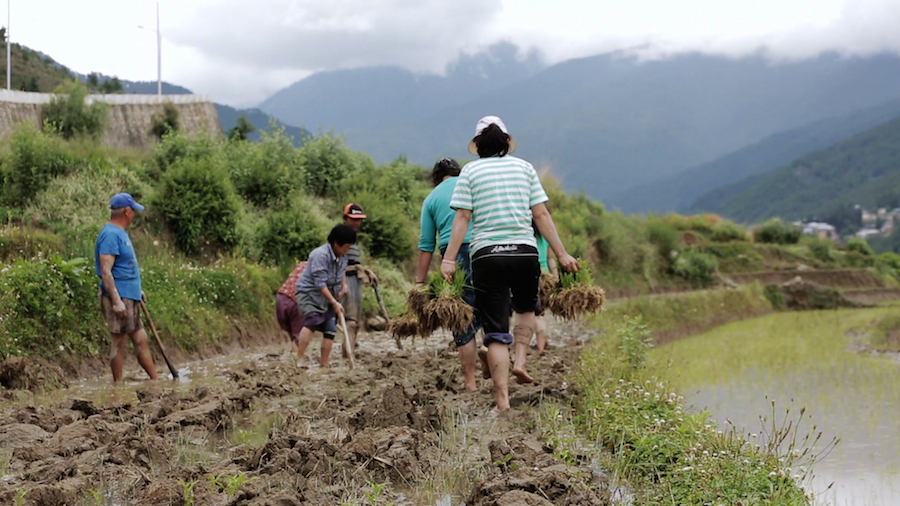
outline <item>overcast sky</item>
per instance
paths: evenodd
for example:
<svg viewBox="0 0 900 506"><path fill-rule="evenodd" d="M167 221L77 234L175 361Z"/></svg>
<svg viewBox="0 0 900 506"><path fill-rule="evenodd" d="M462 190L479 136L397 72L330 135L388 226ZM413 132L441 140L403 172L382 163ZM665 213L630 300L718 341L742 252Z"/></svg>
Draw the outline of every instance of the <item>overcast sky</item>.
<svg viewBox="0 0 900 506"><path fill-rule="evenodd" d="M473 52L502 39L540 50L549 63L621 48L652 47L655 54L692 50L738 55L762 49L774 59L806 57L829 49L849 54L866 54L883 50L900 51L900 0L372 0L160 0L163 79L212 96L216 101L240 107L253 106L280 89L318 70L390 64L422 72L438 72L462 51ZM11 40L43 52L79 73L95 71L131 80L156 80L156 34L137 25L156 29L156 0L7 0L11 2ZM0 24L7 24L0 12Z"/></svg>

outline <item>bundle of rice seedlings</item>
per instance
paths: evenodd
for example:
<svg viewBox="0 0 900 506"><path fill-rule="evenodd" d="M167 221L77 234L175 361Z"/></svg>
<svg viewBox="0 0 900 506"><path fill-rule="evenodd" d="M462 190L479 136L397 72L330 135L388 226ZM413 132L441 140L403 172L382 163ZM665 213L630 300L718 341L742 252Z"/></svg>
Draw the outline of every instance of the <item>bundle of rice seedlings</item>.
<svg viewBox="0 0 900 506"><path fill-rule="evenodd" d="M407 308L410 313L421 318L424 314L424 310L431 298L427 285L421 289L414 288L408 292L406 302L407 300Z"/></svg>
<svg viewBox="0 0 900 506"><path fill-rule="evenodd" d="M561 273L557 292L552 295L548 307L553 313L567 320L573 320L583 315L597 312L602 309L605 298L605 293L602 288L594 285L589 268L585 267L577 273Z"/></svg>
<svg viewBox="0 0 900 506"><path fill-rule="evenodd" d="M546 272L542 272L539 281L539 299L541 307L545 310L550 307L550 301L557 289L559 279L551 273Z"/></svg>
<svg viewBox="0 0 900 506"><path fill-rule="evenodd" d="M388 327L388 330L394 337L401 338L413 337L419 334L418 322L416 318L406 315L399 318L392 319Z"/></svg>
<svg viewBox="0 0 900 506"><path fill-rule="evenodd" d="M427 283L431 298L425 306L423 312L424 318L420 318L420 322L425 321L437 326L443 327L455 332L466 329L474 319L474 308L466 303L463 298L465 287L465 272L458 268L451 283L444 279L439 272L433 272Z"/></svg>

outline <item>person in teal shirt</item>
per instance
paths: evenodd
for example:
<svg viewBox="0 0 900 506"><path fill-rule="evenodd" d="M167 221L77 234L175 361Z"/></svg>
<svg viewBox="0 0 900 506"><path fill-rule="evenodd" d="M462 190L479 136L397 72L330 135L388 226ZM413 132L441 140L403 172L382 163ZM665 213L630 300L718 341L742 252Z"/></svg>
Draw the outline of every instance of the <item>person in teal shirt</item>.
<svg viewBox="0 0 900 506"><path fill-rule="evenodd" d="M558 271L556 258L550 257L550 247L549 243L540 233L533 221L533 225L537 246L541 271L552 274L554 277L558 277ZM545 314L546 308L541 307L539 300L538 305L535 311L536 321L536 345L539 353L544 353L548 342L548 326Z"/></svg>
<svg viewBox="0 0 900 506"><path fill-rule="evenodd" d="M415 279L417 288L424 284L434 251L438 248L442 257L449 242L456 211L449 206L461 168L454 159L444 158L436 163L432 172L432 180L435 187L423 202L421 217L421 230L418 248L419 252ZM471 391L478 391L475 377L476 363L476 348L474 340L475 333L480 326L480 321L477 314L472 326L462 331L454 333L454 341L457 347L464 374L465 387ZM472 228L471 223L456 258L457 263L466 273L466 290L463 296L468 304L475 306L475 295L472 285L469 246ZM483 372L488 370L486 364L482 363Z"/></svg>

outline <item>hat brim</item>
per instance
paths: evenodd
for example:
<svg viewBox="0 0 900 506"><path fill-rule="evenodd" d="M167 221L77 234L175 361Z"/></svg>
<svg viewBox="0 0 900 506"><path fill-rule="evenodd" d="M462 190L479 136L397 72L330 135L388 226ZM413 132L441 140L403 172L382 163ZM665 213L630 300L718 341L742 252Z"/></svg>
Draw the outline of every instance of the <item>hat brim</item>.
<svg viewBox="0 0 900 506"><path fill-rule="evenodd" d="M145 207L140 204L136 202L135 202L129 207L131 207L136 211L144 211Z"/></svg>
<svg viewBox="0 0 900 506"><path fill-rule="evenodd" d="M357 219L363 219L367 218L367 215L363 214L357 214L348 214L347 216L348 218Z"/></svg>
<svg viewBox="0 0 900 506"><path fill-rule="evenodd" d="M474 155L478 155L477 146L475 143L474 139L468 144L468 149L469 153ZM514 152L516 148L516 143L512 136L509 136L509 148L506 154L510 154Z"/></svg>

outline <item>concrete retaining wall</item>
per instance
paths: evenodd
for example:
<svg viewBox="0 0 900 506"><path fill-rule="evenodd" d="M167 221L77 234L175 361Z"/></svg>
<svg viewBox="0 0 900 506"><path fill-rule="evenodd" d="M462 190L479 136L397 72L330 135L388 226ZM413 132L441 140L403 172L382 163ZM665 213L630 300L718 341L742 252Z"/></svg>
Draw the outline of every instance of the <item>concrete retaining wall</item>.
<svg viewBox="0 0 900 506"><path fill-rule="evenodd" d="M216 108L210 98L204 95L149 95L116 94L112 95L90 95L86 100L87 104L98 100L109 104L107 127L102 140L104 145L115 147L147 148L157 141L150 133L152 115L162 111L164 103L170 103L179 111L179 125L182 130L191 133L206 133L214 137L223 135ZM40 114L41 106L50 102L54 94L0 90L0 136L4 136L11 132L13 125L20 122L29 122L40 128L41 124Z"/></svg>

